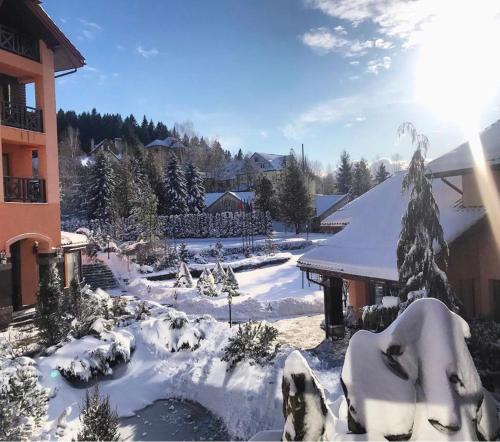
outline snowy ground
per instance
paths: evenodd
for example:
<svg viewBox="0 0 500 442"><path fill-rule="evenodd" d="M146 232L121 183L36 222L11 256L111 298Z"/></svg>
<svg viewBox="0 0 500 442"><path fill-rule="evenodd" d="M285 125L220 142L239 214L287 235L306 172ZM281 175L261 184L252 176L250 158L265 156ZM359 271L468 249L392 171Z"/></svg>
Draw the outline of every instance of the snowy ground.
<svg viewBox="0 0 500 442"><path fill-rule="evenodd" d="M296 251L286 263L279 265L241 272L236 275L240 286L241 296L233 298L232 316L235 321L245 321L251 319L275 319L303 315L319 314L323 312L323 293L319 287L304 280L304 288L302 288L302 274L296 266L298 259L304 251ZM173 281L149 281L143 278L133 280L127 288L127 293L142 299L150 300L172 306L189 314L209 314L220 320L227 320L229 315L226 297L211 298L199 294L196 288L190 289L173 288Z"/></svg>

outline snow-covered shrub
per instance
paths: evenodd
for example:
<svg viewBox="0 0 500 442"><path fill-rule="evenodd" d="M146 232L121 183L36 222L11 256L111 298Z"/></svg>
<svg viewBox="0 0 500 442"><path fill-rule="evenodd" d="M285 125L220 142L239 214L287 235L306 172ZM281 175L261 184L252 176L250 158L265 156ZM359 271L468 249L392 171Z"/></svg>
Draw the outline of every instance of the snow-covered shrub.
<svg viewBox="0 0 500 442"><path fill-rule="evenodd" d="M369 305L362 308L362 325L364 329L377 332L381 331L385 329L397 318L399 311L399 306L387 307L382 304L375 304L373 305Z"/></svg>
<svg viewBox="0 0 500 442"><path fill-rule="evenodd" d="M13 349L5 339L0 337L0 440L29 440L33 432L46 417L48 400L48 391L38 383L38 373L35 362L31 359L26 357L15 357Z"/></svg>
<svg viewBox="0 0 500 442"><path fill-rule="evenodd" d="M490 320L484 320L476 319L469 322L471 332L471 336L468 344L471 354L484 386L492 391L500 376L500 324Z"/></svg>
<svg viewBox="0 0 500 442"><path fill-rule="evenodd" d="M195 263L200 264L207 264L207 260L202 256L198 253L199 254L194 255L193 260Z"/></svg>
<svg viewBox="0 0 500 442"><path fill-rule="evenodd" d="M227 296L232 298L232 297L241 295L240 294L239 289L239 285L234 272L231 266L228 266L226 270L226 277L224 281L223 292L227 294Z"/></svg>
<svg viewBox="0 0 500 442"><path fill-rule="evenodd" d="M188 267L186 263L182 261L181 261L176 275L176 279L174 285L174 287L190 288L194 287L194 283Z"/></svg>
<svg viewBox="0 0 500 442"><path fill-rule="evenodd" d="M247 361L252 365L257 364L263 366L271 362L277 354L280 348L280 344L275 342L278 335L278 330L274 327L268 325L261 322L249 322L238 326L238 331L234 336L229 338L229 343L224 349L224 354L221 361L228 362L228 371L234 368L240 361Z"/></svg>
<svg viewBox="0 0 500 442"><path fill-rule="evenodd" d="M112 410L110 405L109 396L101 397L98 385L97 383L91 391L87 390L84 401L80 408L80 419L82 427L77 437L77 441L117 441L121 438L118 430L119 420L116 410Z"/></svg>
<svg viewBox="0 0 500 442"><path fill-rule="evenodd" d="M75 340L68 343L54 353L58 361L57 368L66 379L73 380L77 380L86 381L98 375L108 375L112 374L112 366L120 362L128 362L135 347L135 340L133 335L126 330L112 330L112 321L107 321L101 317L93 323L90 331L93 336L86 336L79 340Z"/></svg>
<svg viewBox="0 0 500 442"><path fill-rule="evenodd" d="M179 246L179 250L178 253L180 261L181 261L187 264L188 262L189 264L189 254L186 243L182 242L181 242Z"/></svg>
<svg viewBox="0 0 500 442"><path fill-rule="evenodd" d="M282 383L283 401L283 411L285 422L282 438L285 441L307 441L334 440L334 416L327 405L323 388L299 351L295 349L287 358L284 366Z"/></svg>
<svg viewBox="0 0 500 442"><path fill-rule="evenodd" d="M205 267L197 282L197 287L199 294L206 296L214 297L218 296L214 278L209 268Z"/></svg>
<svg viewBox="0 0 500 442"><path fill-rule="evenodd" d="M491 396L483 387L464 338L469 336L469 328L464 320L452 312L439 300L428 298L415 301L384 331L377 334L362 330L352 336L346 355L341 377L342 385L346 401L340 408L351 432L365 434L368 439L395 439L434 440L451 437L456 440L471 440L479 438L489 440L498 436L500 427L495 406Z"/></svg>
<svg viewBox="0 0 500 442"><path fill-rule="evenodd" d="M220 262L216 262L214 269L213 268L212 273L218 294L222 293L222 291L224 287L227 276L225 271L222 266Z"/></svg>

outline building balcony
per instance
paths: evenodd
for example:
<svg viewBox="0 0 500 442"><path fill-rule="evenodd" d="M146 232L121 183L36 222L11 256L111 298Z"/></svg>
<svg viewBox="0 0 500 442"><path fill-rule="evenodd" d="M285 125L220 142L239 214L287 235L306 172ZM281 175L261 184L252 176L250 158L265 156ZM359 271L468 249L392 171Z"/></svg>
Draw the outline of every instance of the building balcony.
<svg viewBox="0 0 500 442"><path fill-rule="evenodd" d="M36 178L30 178L10 177L3 177L4 191L4 201L7 202L34 203L47 203L46 194L46 184L44 179Z"/></svg>
<svg viewBox="0 0 500 442"><path fill-rule="evenodd" d="M0 124L7 126L38 132L43 132L43 126L42 111L43 110L10 102L0 101Z"/></svg>
<svg viewBox="0 0 500 442"><path fill-rule="evenodd" d="M8 51L26 58L39 62L40 60L39 47L38 40L22 34L13 29L1 24L0 25L0 49Z"/></svg>

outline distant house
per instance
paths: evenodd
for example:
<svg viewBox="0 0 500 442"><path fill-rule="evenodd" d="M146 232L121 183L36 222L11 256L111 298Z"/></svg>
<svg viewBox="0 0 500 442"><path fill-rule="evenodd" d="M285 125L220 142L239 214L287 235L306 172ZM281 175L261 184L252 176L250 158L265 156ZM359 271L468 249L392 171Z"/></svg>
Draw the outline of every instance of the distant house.
<svg viewBox="0 0 500 442"><path fill-rule="evenodd" d="M330 195L323 195L317 194L313 196L314 214L314 218L312 219L311 228L313 232L325 231L326 232L331 231L331 229L321 226L322 221L349 202L349 195L344 194Z"/></svg>
<svg viewBox="0 0 500 442"><path fill-rule="evenodd" d="M91 146L90 155L93 156L97 154L97 152L104 151L111 154L111 156L120 161L125 151L125 142L120 138L111 139L107 138L102 140L98 143L94 145L94 139L91 140Z"/></svg>
<svg viewBox="0 0 500 442"><path fill-rule="evenodd" d="M164 139L157 139L151 142L145 146L145 149L156 154L164 165L172 156L174 154L182 161L185 151L186 147L181 141L174 137L168 137Z"/></svg>
<svg viewBox="0 0 500 442"><path fill-rule="evenodd" d="M224 192L208 193L205 196L206 213L238 212L244 209L249 209L253 207L255 196L255 192L250 191L244 192L235 192L228 191Z"/></svg>
<svg viewBox="0 0 500 442"><path fill-rule="evenodd" d="M327 337L333 337L342 327L342 293L344 281L348 287L350 304L355 308L381 302L383 296L397 293L399 288L396 252L401 226L401 219L407 207L408 197L400 192L404 172L399 172L324 219L320 225L342 229L339 233L301 257L297 264L308 276L322 283L325 293L325 322L327 326ZM466 315L500 320L500 263L499 248L494 240L489 221L475 182L472 157L467 143L429 163L429 173L432 177L433 193L440 210L440 221L451 252L447 272L452 288L462 300ZM500 187L500 123L497 122L485 130L481 136L487 163L491 168L497 184L497 192Z"/></svg>

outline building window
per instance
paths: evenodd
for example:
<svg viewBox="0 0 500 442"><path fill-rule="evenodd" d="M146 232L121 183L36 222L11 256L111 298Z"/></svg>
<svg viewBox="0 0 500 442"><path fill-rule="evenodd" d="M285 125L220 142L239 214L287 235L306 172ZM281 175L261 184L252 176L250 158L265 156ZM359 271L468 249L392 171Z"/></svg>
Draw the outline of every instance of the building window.
<svg viewBox="0 0 500 442"><path fill-rule="evenodd" d="M491 293L492 309L493 319L496 321L500 321L500 280L490 280L490 289Z"/></svg>

